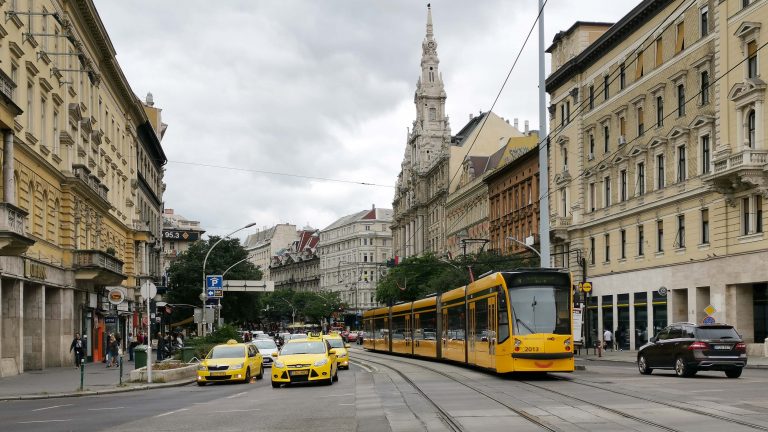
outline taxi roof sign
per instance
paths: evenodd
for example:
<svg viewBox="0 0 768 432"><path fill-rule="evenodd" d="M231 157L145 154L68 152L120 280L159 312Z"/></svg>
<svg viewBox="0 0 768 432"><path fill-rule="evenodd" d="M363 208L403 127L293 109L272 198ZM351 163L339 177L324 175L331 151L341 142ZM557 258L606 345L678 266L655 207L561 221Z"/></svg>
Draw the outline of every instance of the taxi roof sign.
<svg viewBox="0 0 768 432"><path fill-rule="evenodd" d="M589 282L582 282L581 285L581 290L588 293L591 292L592 288L592 284Z"/></svg>

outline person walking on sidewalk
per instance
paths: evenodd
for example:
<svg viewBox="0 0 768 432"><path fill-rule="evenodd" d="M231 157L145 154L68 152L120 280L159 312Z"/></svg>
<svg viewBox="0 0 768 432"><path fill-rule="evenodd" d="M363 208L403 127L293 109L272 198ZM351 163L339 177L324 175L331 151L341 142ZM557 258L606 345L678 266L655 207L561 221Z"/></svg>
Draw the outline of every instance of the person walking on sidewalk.
<svg viewBox="0 0 768 432"><path fill-rule="evenodd" d="M129 361L134 361L134 349L138 344L136 340L133 336L132 332L129 332L127 338L128 349L129 357Z"/></svg>
<svg viewBox="0 0 768 432"><path fill-rule="evenodd" d="M70 347L70 353L74 350L75 358L75 368L79 368L84 357L85 347L85 343L81 338L79 333L76 332Z"/></svg>
<svg viewBox="0 0 768 432"><path fill-rule="evenodd" d="M114 334L111 334L109 340L108 346L109 354L109 360L106 367L108 368L113 366L117 366L117 360L119 348L119 343L116 338Z"/></svg>
<svg viewBox="0 0 768 432"><path fill-rule="evenodd" d="M610 349L613 350L613 336L612 332L608 329L607 328L604 332L603 336L604 344L604 349L606 350Z"/></svg>

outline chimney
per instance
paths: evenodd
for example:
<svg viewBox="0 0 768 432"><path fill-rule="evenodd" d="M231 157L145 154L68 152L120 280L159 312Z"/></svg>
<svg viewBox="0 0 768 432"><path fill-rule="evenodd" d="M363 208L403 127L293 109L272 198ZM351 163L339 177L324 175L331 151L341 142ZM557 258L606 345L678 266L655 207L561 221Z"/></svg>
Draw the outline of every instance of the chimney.
<svg viewBox="0 0 768 432"><path fill-rule="evenodd" d="M518 118L514 118L514 120L513 125L515 129L517 129L519 125Z"/></svg>
<svg viewBox="0 0 768 432"><path fill-rule="evenodd" d="M474 117L475 116L471 113L469 113L469 120L471 121Z"/></svg>
<svg viewBox="0 0 768 432"><path fill-rule="evenodd" d="M505 122L508 124L510 124L509 119L505 119Z"/></svg>
<svg viewBox="0 0 768 432"><path fill-rule="evenodd" d="M148 92L146 96L146 100L145 101L146 105L150 106L150 107L154 106L153 96L151 92Z"/></svg>
<svg viewBox="0 0 768 432"><path fill-rule="evenodd" d="M525 120L524 125L524 133L527 135L529 132L529 121L527 120Z"/></svg>

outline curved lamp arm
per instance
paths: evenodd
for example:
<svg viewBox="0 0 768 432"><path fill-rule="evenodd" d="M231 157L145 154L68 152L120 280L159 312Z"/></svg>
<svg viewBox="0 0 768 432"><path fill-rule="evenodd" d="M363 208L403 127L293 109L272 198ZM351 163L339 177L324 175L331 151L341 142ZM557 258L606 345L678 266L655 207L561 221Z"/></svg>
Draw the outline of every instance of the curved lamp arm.
<svg viewBox="0 0 768 432"><path fill-rule="evenodd" d="M520 241L513 237L507 237L508 240L511 240L515 242L532 251L538 255L540 259L540 262L543 262L543 259L541 255L537 250L530 246Z"/></svg>

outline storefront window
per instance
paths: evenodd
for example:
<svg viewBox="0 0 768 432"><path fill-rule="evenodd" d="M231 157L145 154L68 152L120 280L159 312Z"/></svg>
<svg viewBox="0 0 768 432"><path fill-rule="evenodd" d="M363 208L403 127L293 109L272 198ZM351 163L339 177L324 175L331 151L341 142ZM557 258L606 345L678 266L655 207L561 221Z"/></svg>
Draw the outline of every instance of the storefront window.
<svg viewBox="0 0 768 432"><path fill-rule="evenodd" d="M648 325L647 302L647 292L638 292L634 294L634 320L635 342L635 349L637 350L648 341L647 329Z"/></svg>
<svg viewBox="0 0 768 432"><path fill-rule="evenodd" d="M601 339L605 330L609 330L613 333L615 338L615 330L613 312L613 296L609 295L604 295L606 296L602 296L602 302L603 326L600 335Z"/></svg>
<svg viewBox="0 0 768 432"><path fill-rule="evenodd" d="M587 346L595 347L595 342L601 339L601 333L598 337L598 318L597 297L591 296L587 300L587 313L586 322L588 323L588 327Z"/></svg>
<svg viewBox="0 0 768 432"><path fill-rule="evenodd" d="M755 329L754 327L755 343L763 343L768 336L768 283L753 284L754 321Z"/></svg>
<svg viewBox="0 0 768 432"><path fill-rule="evenodd" d="M617 294L617 313L616 342L618 349L623 350L629 350L630 342L630 336L629 331L630 327L629 304L629 294Z"/></svg>
<svg viewBox="0 0 768 432"><path fill-rule="evenodd" d="M657 333L668 325L667 312L667 303L666 294L662 295L657 291L653 291L653 335L659 334Z"/></svg>

